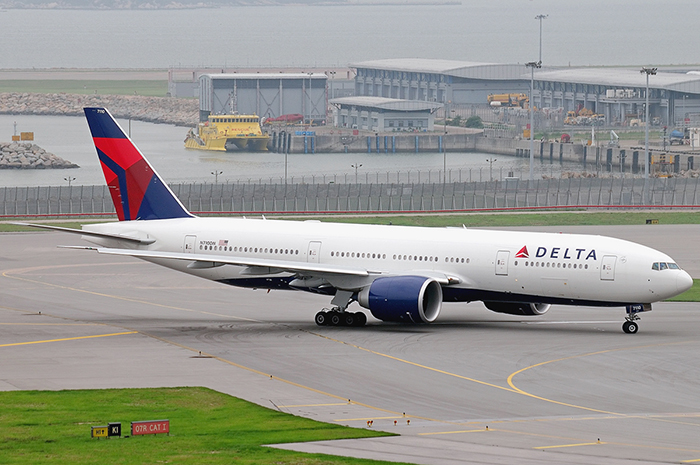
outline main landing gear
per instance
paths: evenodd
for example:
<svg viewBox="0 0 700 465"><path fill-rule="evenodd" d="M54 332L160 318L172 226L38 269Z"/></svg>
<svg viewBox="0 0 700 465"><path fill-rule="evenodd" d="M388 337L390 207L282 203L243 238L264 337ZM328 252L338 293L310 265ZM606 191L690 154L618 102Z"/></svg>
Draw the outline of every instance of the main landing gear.
<svg viewBox="0 0 700 465"><path fill-rule="evenodd" d="M367 318L365 314L361 312L354 313L346 311L347 307L354 299L354 293L342 290L338 290L331 302L334 306L331 310L323 310L315 315L315 321L318 326L363 326L367 323Z"/></svg>
<svg viewBox="0 0 700 465"><path fill-rule="evenodd" d="M317 312L315 318L316 324L320 326L353 326L357 327L366 325L367 318L365 314L361 312L354 313L350 312L335 310Z"/></svg>

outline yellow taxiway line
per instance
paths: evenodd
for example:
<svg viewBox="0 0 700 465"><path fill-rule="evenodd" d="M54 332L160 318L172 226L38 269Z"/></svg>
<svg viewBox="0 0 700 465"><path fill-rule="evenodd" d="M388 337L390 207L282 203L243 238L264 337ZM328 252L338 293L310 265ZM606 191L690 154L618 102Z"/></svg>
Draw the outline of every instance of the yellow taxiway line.
<svg viewBox="0 0 700 465"><path fill-rule="evenodd" d="M1 344L0 347L6 347L26 345L68 341L85 339L89 339L105 337L118 336L124 335L137 334L137 331L128 331L130 332L113 333L109 334L95 335L75 337L49 340L35 341L24 342L5 344Z"/></svg>

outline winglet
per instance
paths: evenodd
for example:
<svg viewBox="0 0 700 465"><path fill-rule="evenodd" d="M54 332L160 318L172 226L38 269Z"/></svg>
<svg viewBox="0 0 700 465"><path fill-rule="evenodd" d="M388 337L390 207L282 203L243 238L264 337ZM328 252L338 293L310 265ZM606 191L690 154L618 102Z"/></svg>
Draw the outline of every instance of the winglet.
<svg viewBox="0 0 700 465"><path fill-rule="evenodd" d="M85 114L118 217L120 221L162 219L192 217L166 184L162 180L138 149L124 132L109 112L103 108L84 108Z"/></svg>

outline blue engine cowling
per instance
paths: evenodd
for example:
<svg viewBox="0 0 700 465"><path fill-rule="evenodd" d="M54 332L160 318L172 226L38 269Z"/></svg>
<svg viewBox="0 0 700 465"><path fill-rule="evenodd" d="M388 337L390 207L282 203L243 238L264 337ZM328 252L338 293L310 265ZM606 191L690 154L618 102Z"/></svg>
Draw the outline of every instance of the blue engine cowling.
<svg viewBox="0 0 700 465"><path fill-rule="evenodd" d="M439 283L434 279L421 276L398 276L394 277L381 277L374 280L371 285L362 290L358 295L358 303L363 307L369 309L375 318L385 321L408 323L431 323L436 319L440 312L442 301L442 289Z"/></svg>

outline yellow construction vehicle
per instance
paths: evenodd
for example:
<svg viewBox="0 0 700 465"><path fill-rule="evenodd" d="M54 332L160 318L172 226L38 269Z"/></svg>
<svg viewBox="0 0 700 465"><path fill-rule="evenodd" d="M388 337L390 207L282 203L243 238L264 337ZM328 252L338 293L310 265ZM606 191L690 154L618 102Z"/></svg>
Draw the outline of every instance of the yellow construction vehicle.
<svg viewBox="0 0 700 465"><path fill-rule="evenodd" d="M508 93L504 94L491 94L487 96L487 100L490 106L494 106L497 107L501 106L506 107L515 107L526 108L529 100L527 95L523 93Z"/></svg>

